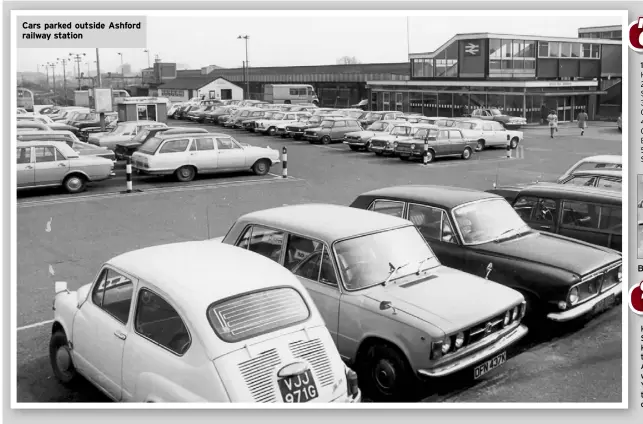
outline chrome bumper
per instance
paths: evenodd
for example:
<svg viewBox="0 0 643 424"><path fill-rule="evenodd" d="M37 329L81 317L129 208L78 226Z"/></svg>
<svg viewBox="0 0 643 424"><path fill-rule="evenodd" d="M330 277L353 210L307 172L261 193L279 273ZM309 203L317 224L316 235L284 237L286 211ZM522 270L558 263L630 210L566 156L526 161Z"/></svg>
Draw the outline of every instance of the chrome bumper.
<svg viewBox="0 0 643 424"><path fill-rule="evenodd" d="M547 318L557 322L566 322L575 319L592 312L593 308L601 301L612 295L616 297L622 294L622 282L612 288L589 301L566 311L547 314Z"/></svg>

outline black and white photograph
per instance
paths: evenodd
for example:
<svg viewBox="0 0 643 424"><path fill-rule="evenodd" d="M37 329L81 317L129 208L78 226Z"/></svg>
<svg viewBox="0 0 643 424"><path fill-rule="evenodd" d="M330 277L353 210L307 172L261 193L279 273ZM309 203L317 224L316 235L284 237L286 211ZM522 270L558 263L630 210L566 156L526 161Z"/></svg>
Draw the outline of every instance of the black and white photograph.
<svg viewBox="0 0 643 424"><path fill-rule="evenodd" d="M624 12L530 13L520 12L322 13L287 11L235 15L213 11L150 12L145 16L117 16L122 41L77 47L20 47L50 33L61 43L102 25L98 11L56 16L64 24L48 30L29 25L29 14L14 17L23 37L15 48L12 144L15 208L15 407L114 403L237 404L362 405L421 403L459 405L601 405L612 409L625 403L622 223L623 170ZM638 176L639 259L642 255L643 178Z"/></svg>

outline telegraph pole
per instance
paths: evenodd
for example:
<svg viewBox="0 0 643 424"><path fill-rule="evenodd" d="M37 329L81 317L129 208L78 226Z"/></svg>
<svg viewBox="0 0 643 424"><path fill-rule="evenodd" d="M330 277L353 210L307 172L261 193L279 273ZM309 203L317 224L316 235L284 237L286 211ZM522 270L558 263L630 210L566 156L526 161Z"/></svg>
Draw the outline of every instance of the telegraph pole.
<svg viewBox="0 0 643 424"><path fill-rule="evenodd" d="M77 65L78 88L80 91L81 87L81 75L80 66L81 62L86 55L85 53L81 54L77 54L69 53L69 56L73 58L76 61Z"/></svg>
<svg viewBox="0 0 643 424"><path fill-rule="evenodd" d="M63 69L63 87L64 93L65 105L68 106L68 101L67 92L66 87L67 89L66 82L66 66L68 62L68 60L64 58L58 58L58 60L62 63Z"/></svg>
<svg viewBox="0 0 643 424"><path fill-rule="evenodd" d="M96 48L96 59L97 79L98 88L102 88L102 83L100 69L99 50L100 49ZM99 116L101 131L105 132L105 113L101 112L100 111ZM96 109L96 92L94 88L94 109Z"/></svg>
<svg viewBox="0 0 643 424"><path fill-rule="evenodd" d="M53 90L55 96L56 90L55 71L55 66L56 66L55 62L48 63L48 64L52 69L52 76Z"/></svg>
<svg viewBox="0 0 643 424"><path fill-rule="evenodd" d="M238 39L244 39L245 41L245 49L246 57L245 66L245 70L246 90L247 99L250 99L249 77L249 71L248 50L248 39L251 38L247 35L240 35L239 34Z"/></svg>

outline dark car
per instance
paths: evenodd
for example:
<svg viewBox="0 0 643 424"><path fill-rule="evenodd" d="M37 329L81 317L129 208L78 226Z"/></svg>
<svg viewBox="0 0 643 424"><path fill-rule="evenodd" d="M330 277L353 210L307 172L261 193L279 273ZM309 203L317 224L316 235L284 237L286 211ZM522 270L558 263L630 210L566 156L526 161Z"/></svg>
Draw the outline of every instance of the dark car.
<svg viewBox="0 0 643 424"><path fill-rule="evenodd" d="M364 128L366 128L375 122L382 120L395 120L402 116L406 115L404 112L396 111L371 111L359 119L360 125Z"/></svg>
<svg viewBox="0 0 643 424"><path fill-rule="evenodd" d="M105 130L103 131L100 126L96 126L88 127L82 129L78 131L78 135L77 135L80 140L84 142L88 142L90 136L97 133L106 132L112 132L117 126L118 122L119 121L115 120L109 123L106 123Z"/></svg>
<svg viewBox="0 0 643 424"><path fill-rule="evenodd" d="M605 246L622 252L622 192L582 186L551 183L539 183L523 187L519 186L510 186L498 187L487 192L503 196L511 204L523 220L533 228L537 230L558 234L601 246Z"/></svg>
<svg viewBox="0 0 643 424"><path fill-rule="evenodd" d="M176 110L173 117L175 119L186 119L189 112L191 111L199 108L199 106L194 104L188 104L190 105L185 105L178 108Z"/></svg>
<svg viewBox="0 0 643 424"><path fill-rule="evenodd" d="M318 127L310 128L304 131L304 138L312 144L315 143L329 144L333 142L341 142L347 133L358 131L362 129L357 120L346 117L333 117L333 118L325 116Z"/></svg>
<svg viewBox="0 0 643 424"><path fill-rule="evenodd" d="M207 122L215 124L219 124L218 118L223 116L227 116L231 114L235 109L231 106L219 106L208 112L207 111L204 118L204 122Z"/></svg>
<svg viewBox="0 0 643 424"><path fill-rule="evenodd" d="M100 126L100 117L98 113L92 112L87 113L82 113L75 116L72 121L69 122L69 125L76 127L79 131L85 128L97 127ZM105 113L105 121L107 125L118 120L118 115L114 111L109 113Z"/></svg>
<svg viewBox="0 0 643 424"><path fill-rule="evenodd" d="M323 120L327 117L342 117L342 115L338 113L331 114L313 114L308 120L301 122L291 123L286 126L286 135L291 137L295 140L299 140L303 138L304 132L308 129L315 128L319 126Z"/></svg>
<svg viewBox="0 0 643 424"><path fill-rule="evenodd" d="M135 151L148 140L160 133L167 134L184 134L207 133L209 132L203 128L179 127L163 127L159 128L143 128L131 141L117 144L114 152L118 160L121 160L131 156Z"/></svg>
<svg viewBox="0 0 643 424"><path fill-rule="evenodd" d="M207 113L212 111L218 106L214 105L202 105L199 107L189 111L186 116L188 120L200 123L203 123L205 119Z"/></svg>
<svg viewBox="0 0 643 424"><path fill-rule="evenodd" d="M443 264L479 276L489 275L489 279L520 291L527 300L527 314L534 318L544 317L557 322L568 321L605 310L620 301L622 288L622 255L614 250L551 233L532 230L504 198L492 193L456 187L434 186L400 186L375 190L358 196L351 206L405 218L414 223L427 240Z"/></svg>
<svg viewBox="0 0 643 424"><path fill-rule="evenodd" d="M505 114L496 108L481 108L473 111L470 115L473 118L488 120L499 122L504 125L508 129L518 129L527 123L525 118L519 117L510 116Z"/></svg>
<svg viewBox="0 0 643 424"><path fill-rule="evenodd" d="M436 126L429 128L427 123L427 128L419 128L413 133L411 139L402 139L398 141L394 148L394 153L399 156L401 160L407 161L412 158L422 158L426 157L426 162L430 164L435 158L446 157L460 157L465 160L470 159L477 146L477 140L470 139L464 136L462 130L458 129L452 129L440 128Z"/></svg>

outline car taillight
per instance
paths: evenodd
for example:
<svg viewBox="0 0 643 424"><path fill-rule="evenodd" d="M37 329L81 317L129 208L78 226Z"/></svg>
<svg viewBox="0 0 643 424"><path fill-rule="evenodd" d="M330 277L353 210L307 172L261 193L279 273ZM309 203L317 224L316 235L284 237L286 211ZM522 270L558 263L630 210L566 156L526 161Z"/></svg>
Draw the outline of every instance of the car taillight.
<svg viewBox="0 0 643 424"><path fill-rule="evenodd" d="M347 390L348 396L353 397L357 396L359 392L358 385L358 380L357 373L350 368L346 368Z"/></svg>

